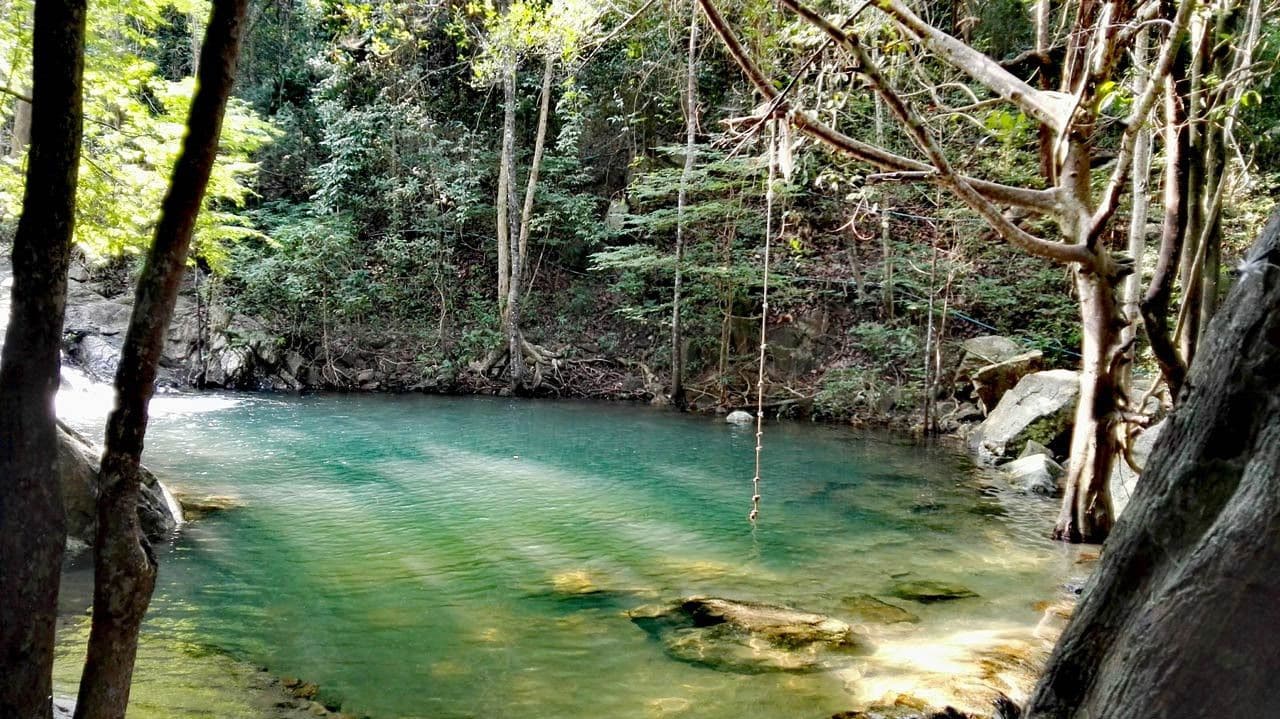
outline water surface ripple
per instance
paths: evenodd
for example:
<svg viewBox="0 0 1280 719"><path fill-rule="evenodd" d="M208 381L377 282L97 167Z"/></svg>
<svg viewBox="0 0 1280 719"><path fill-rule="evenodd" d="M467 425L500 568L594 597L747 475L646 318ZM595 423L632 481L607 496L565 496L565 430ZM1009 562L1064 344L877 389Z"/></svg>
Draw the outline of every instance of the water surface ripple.
<svg viewBox="0 0 1280 719"><path fill-rule="evenodd" d="M984 496L965 461L949 452L818 426L771 423L765 434L762 522L754 529L747 523L754 431L707 418L613 405L438 397L219 397L167 398L153 420L144 460L181 491L234 496L241 507L189 524L166 550L148 630L159 635L181 626L181 637L318 684L347 711L378 717L699 717L823 717L882 692L911 691L937 651L958 638L1025 631L1039 619L1034 602L1054 597L1073 571L1072 554L1046 540L1053 503ZM634 607L699 593L786 604L840 617L843 598L864 593L887 598L892 585L909 578L962 583L981 597L927 606L893 599L921 617L921 623L879 632L876 654L840 659L827 671L810 674L739 674L676 661L625 616Z"/></svg>

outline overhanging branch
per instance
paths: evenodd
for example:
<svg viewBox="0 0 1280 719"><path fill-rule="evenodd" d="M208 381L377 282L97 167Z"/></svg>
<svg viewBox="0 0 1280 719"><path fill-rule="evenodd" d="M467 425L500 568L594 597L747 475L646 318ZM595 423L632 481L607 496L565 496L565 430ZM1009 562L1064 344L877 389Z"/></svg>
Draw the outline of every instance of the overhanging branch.
<svg viewBox="0 0 1280 719"><path fill-rule="evenodd" d="M809 23L820 29L838 45L852 55L859 69L883 99L936 169L939 182L949 188L958 198L981 216L1007 241L1031 254L1066 263L1073 262L1090 263L1094 255L1084 245L1071 245L1047 240L1030 234L1006 218L996 206L956 173L921 116L896 93L854 33L845 32L796 0L780 0L783 5Z"/></svg>
<svg viewBox="0 0 1280 719"><path fill-rule="evenodd" d="M930 176L935 184L943 184L943 179L931 165L887 151L882 148L859 141L823 123L810 113L796 107L776 106L773 111L784 112L793 126L836 150L887 172L924 173ZM747 78L769 104L779 100L779 92L768 77L757 66L711 0L698 0L709 23ZM1056 214L1058 207L1057 193L1052 190L1035 190L961 176L975 191L992 202L1018 207L1044 215Z"/></svg>
<svg viewBox="0 0 1280 719"><path fill-rule="evenodd" d="M1064 132L1069 121L1066 103L1056 94L1036 89L1002 67L999 63L963 42L928 24L898 0L883 0L875 5L913 34L927 47L947 62L999 96L1011 102L1028 114L1060 134Z"/></svg>

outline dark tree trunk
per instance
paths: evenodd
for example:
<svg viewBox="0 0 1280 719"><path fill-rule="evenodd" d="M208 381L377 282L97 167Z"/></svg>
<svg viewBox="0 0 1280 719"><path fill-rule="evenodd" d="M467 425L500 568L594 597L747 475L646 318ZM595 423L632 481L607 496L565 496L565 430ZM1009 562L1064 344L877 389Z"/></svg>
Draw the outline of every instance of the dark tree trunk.
<svg viewBox="0 0 1280 719"><path fill-rule="evenodd" d="M1190 152L1190 139L1187 121L1186 93L1190 90L1185 73L1189 57L1184 45L1172 68L1165 94L1165 166L1163 174L1163 191L1164 213L1159 254L1150 284L1139 306L1151 349L1173 399L1177 401L1186 373L1186 366L1175 345L1169 325L1169 312L1174 280L1183 250L1185 237L1189 190L1188 183L1188 156Z"/></svg>
<svg viewBox="0 0 1280 719"><path fill-rule="evenodd" d="M35 5L33 39L33 94L31 137L22 214L14 237L12 302L0 371L0 716L16 719L40 719L51 716L51 676L59 578L66 534L62 497L56 471L56 434L53 401L59 382L61 334L64 315L67 270L72 239L82 125L82 79L86 3L82 0L41 0Z"/></svg>
<svg viewBox="0 0 1280 719"><path fill-rule="evenodd" d="M187 135L163 204L154 241L138 284L134 306L116 378L116 405L108 419L98 504L93 621L76 710L76 719L123 719L127 707L139 628L155 584L156 563L139 528L136 506L140 483L139 465L159 358L173 311L197 217L216 156L222 120L234 78L242 24L248 0L215 0L202 51L196 93L190 109Z"/></svg>
<svg viewBox="0 0 1280 719"><path fill-rule="evenodd" d="M1154 448L1143 479L1107 544L1100 566L1056 649L1025 715L1038 718L1139 717L1190 719L1275 716L1275 677L1280 671L1280 602L1280 445L1280 211L1276 212L1246 261L1242 274L1207 330L1204 346L1189 372L1182 400Z"/></svg>

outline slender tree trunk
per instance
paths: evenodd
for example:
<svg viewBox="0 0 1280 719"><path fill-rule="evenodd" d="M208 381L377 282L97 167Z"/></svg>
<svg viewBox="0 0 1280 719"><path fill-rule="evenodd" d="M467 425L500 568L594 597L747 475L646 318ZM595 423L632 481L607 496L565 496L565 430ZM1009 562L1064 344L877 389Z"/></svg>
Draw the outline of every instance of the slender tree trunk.
<svg viewBox="0 0 1280 719"><path fill-rule="evenodd" d="M548 52L545 57L540 96L540 102L534 151L526 184L525 194L520 216L518 250L522 260L528 257L528 241L537 186L544 155L547 131L549 123L550 105L554 75L555 59L554 53Z"/></svg>
<svg viewBox="0 0 1280 719"><path fill-rule="evenodd" d="M1075 282L1081 311L1082 335L1080 382L1063 502L1053 533L1055 539L1072 542L1101 542L1111 530L1113 518L1108 482L1116 454L1114 427L1119 393L1115 375L1119 351L1119 333L1124 324L1116 298L1117 271L1105 245L1100 240L1092 249L1096 257L1091 267L1075 266ZM1062 221L1067 236L1076 236L1081 244L1087 241L1090 216L1089 151L1086 138L1072 138L1061 173L1063 188L1071 199Z"/></svg>
<svg viewBox="0 0 1280 719"><path fill-rule="evenodd" d="M505 126L506 108L504 104L504 128L502 150L499 159L499 170L496 202L497 268L497 295L499 312L505 327L506 315L506 304L508 299L510 275L510 221L509 198L511 194L511 180L508 173L510 164L509 157L514 151L514 147L508 148ZM511 139L514 141L514 132Z"/></svg>
<svg viewBox="0 0 1280 719"><path fill-rule="evenodd" d="M1063 502L1053 534L1055 539L1072 542L1101 542L1112 529L1113 515L1108 483L1117 449L1114 431L1116 401L1120 391L1113 373L1115 354L1119 347L1118 331L1121 326L1114 285L1104 274L1078 269L1076 273L1076 286L1080 299L1082 322L1082 337L1080 389L1071 441L1070 456Z"/></svg>
<svg viewBox="0 0 1280 719"><path fill-rule="evenodd" d="M1266 717L1275 715L1275 678L1280 669L1280 647L1274 640L1280 630L1280 540L1280 326L1280 216L1277 212L1248 256L1248 267L1209 326L1203 351L1192 366L1183 398L1154 447L1143 477L1042 677L1024 715L1034 719L1085 719L1091 717L1175 717L1179 719L1215 719L1219 717Z"/></svg>
<svg viewBox="0 0 1280 719"><path fill-rule="evenodd" d="M521 387L524 379L524 359L521 346L520 319L520 280L523 262L520 251L520 217L515 195L515 161L516 61L513 57L508 59L503 78L504 108L502 160L506 169L506 206L509 272L504 323L505 338L508 348L510 387L514 392Z"/></svg>
<svg viewBox="0 0 1280 719"><path fill-rule="evenodd" d="M206 32L195 96L191 105L182 152L177 161L145 266L139 279L134 306L115 381L116 404L108 419L100 477L96 542L93 620L75 715L77 719L123 719L127 708L139 629L155 584L156 562L139 527L136 509L140 483L139 466L158 364L173 311L198 213L216 156L222 120L234 80L242 25L249 0L215 0Z"/></svg>
<svg viewBox="0 0 1280 719"><path fill-rule="evenodd" d="M1120 370L1121 386L1129 391L1132 368L1136 357L1137 326L1140 320L1139 306L1146 240L1149 204L1152 131L1148 125L1140 130L1135 142L1132 174L1133 180L1130 221L1127 246L1129 255L1134 259L1134 272L1125 279L1123 294L1123 311L1127 323L1121 334L1120 343L1126 349L1126 358ZM1134 66L1138 75L1134 89L1134 96L1140 96L1145 92L1148 82L1146 71L1149 53L1149 34L1146 28L1137 33L1134 50Z"/></svg>
<svg viewBox="0 0 1280 719"><path fill-rule="evenodd" d="M1183 252L1188 198L1187 157L1190 153L1185 96L1185 70L1187 59L1185 51L1180 51L1171 71L1165 91L1165 159L1163 175L1163 217L1160 249L1153 275L1140 306L1150 347L1173 399L1177 402L1186 372L1186 366L1175 345L1169 325L1169 314L1174 278Z"/></svg>
<svg viewBox="0 0 1280 719"><path fill-rule="evenodd" d="M686 135L684 163L677 198L677 215L674 269L673 298L671 340L672 365L671 374L671 403L682 410L687 405L683 381L684 363L681 310L685 235L685 221L688 187L695 164L696 134L698 124L697 51L699 28L699 12L696 2L691 2L687 56L685 97Z"/></svg>
<svg viewBox="0 0 1280 719"><path fill-rule="evenodd" d="M72 242L82 126L82 80L86 5L84 0L39 0L34 9L32 128L22 212L14 238L12 259L13 281L10 312L0 367L0 716L16 719L45 719L51 715L51 674L60 572L66 535L65 517L56 463L56 433L53 400L59 384L61 334L65 308L66 278Z"/></svg>
<svg viewBox="0 0 1280 719"><path fill-rule="evenodd" d="M1050 0L1036 0L1032 10L1035 30L1035 47L1040 66L1037 76L1039 89L1046 90L1052 89L1052 79L1047 71L1050 65L1050 31L1051 11ZM1038 155L1041 174L1049 187L1057 184L1057 169L1054 149L1056 137L1051 127L1043 123L1038 126Z"/></svg>

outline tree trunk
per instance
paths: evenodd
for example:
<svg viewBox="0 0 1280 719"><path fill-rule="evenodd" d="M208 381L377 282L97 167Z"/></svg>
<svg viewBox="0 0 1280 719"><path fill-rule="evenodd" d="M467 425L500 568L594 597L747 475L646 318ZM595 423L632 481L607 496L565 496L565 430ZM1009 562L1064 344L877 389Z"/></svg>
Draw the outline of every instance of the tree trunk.
<svg viewBox="0 0 1280 719"><path fill-rule="evenodd" d="M689 182L695 165L696 133L698 122L697 70L696 66L699 25L699 12L696 2L691 2L687 56L685 97L686 129L685 158L677 198L677 213L672 310L671 345L672 360L671 371L671 404L682 410L687 406L683 381L684 361L681 312L685 231L685 217Z"/></svg>
<svg viewBox="0 0 1280 719"><path fill-rule="evenodd" d="M138 524L136 506L140 483L139 466L157 368L179 289L194 228L215 159L223 116L234 80L241 30L248 0L215 0L206 32L195 95L188 118L187 135L166 196L147 261L138 282L135 303L115 380L116 402L108 421L100 478L96 542L93 620L75 715L77 719L123 719L127 707L139 629L154 587L156 564Z"/></svg>
<svg viewBox="0 0 1280 719"><path fill-rule="evenodd" d="M1075 415L1063 502L1053 533L1055 539L1072 542L1101 542L1111 530L1113 518L1108 482L1117 450L1114 431L1118 398L1122 390L1115 381L1120 349L1119 334L1125 324L1117 303L1116 291L1119 272L1103 240L1099 238L1089 247L1095 259L1088 265L1075 265L1074 272L1082 325L1080 388ZM1088 245L1092 210L1090 186L1090 148L1084 131L1070 139L1060 176L1066 202L1059 222L1065 237L1074 239L1077 244Z"/></svg>
<svg viewBox="0 0 1280 719"><path fill-rule="evenodd" d="M1114 376L1115 354L1119 348L1118 331L1122 324L1116 302L1114 284L1104 273L1077 269L1076 286L1081 307L1082 333L1080 388L1072 434L1069 463L1062 506L1053 533L1055 539L1072 542L1102 542L1111 530L1113 519L1108 483L1116 453L1114 427L1117 398L1120 392Z"/></svg>
<svg viewBox="0 0 1280 719"><path fill-rule="evenodd" d="M522 386L524 375L524 363L519 322L521 292L519 279L522 271L522 258L520 252L520 218L515 196L515 161L516 61L513 57L508 59L503 75L504 111L502 161L505 167L506 181L506 207L509 273L504 320L504 332L508 350L510 386L514 392Z"/></svg>
<svg viewBox="0 0 1280 719"><path fill-rule="evenodd" d="M1177 401L1186 373L1186 366L1175 345L1169 326L1169 314L1174 278L1182 256L1185 234L1188 197L1188 156L1190 152L1186 107L1184 102L1186 53L1182 50L1173 67L1165 89L1165 159L1163 175L1163 214L1160 250L1151 280L1140 306L1150 347L1173 399Z"/></svg>
<svg viewBox="0 0 1280 719"><path fill-rule="evenodd" d="M32 104L18 97L15 101L12 126L8 151L9 157L14 158L19 158L31 140L32 120Z"/></svg>
<svg viewBox="0 0 1280 719"><path fill-rule="evenodd" d="M544 155L546 137L549 121L551 93L554 76L555 54L549 51L544 58L544 67L540 95L540 101L534 151L526 184L525 196L520 215L518 248L520 257L524 258L528 256L527 246L537 186Z"/></svg>
<svg viewBox="0 0 1280 719"><path fill-rule="evenodd" d="M1280 212L1276 212L1248 257L1246 268L1208 328L1204 347L1191 369L1183 398L1153 449L1143 478L1108 544L1091 583L1053 653L1025 714L1029 717L1060 719L1094 717L1176 717L1180 719L1274 716L1276 675L1280 670L1280 646L1273 640L1280 630L1280 573L1280 411Z"/></svg>
<svg viewBox="0 0 1280 719"><path fill-rule="evenodd" d="M11 305L0 372L0 716L18 719L45 719L51 715L51 676L59 581L66 534L65 518L56 464L56 433L53 400L59 384L61 335L65 308L66 278L72 240L82 127L82 80L86 5L84 0L40 0L34 9L32 131L22 212L14 238L12 259L13 281Z"/></svg>
<svg viewBox="0 0 1280 719"><path fill-rule="evenodd" d="M1120 336L1121 346L1126 348L1126 358L1120 369L1122 386L1129 390L1132 367L1136 358L1137 329L1140 318L1141 281L1146 242L1149 204L1152 132L1149 126L1140 130L1134 144L1130 222L1128 232L1127 250L1134 261L1134 271L1124 281L1122 306L1126 324ZM1135 82L1134 95L1139 96L1145 92L1148 82L1146 71L1149 55L1149 34L1147 29L1142 29L1136 37L1134 50L1134 66L1138 76Z"/></svg>

